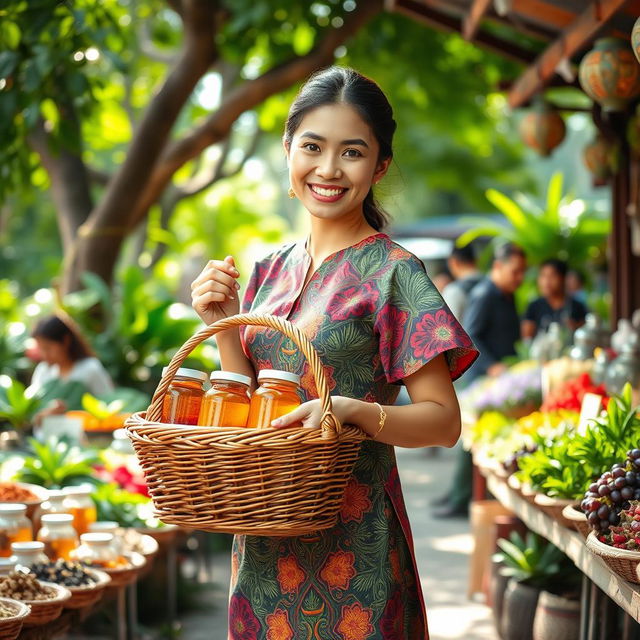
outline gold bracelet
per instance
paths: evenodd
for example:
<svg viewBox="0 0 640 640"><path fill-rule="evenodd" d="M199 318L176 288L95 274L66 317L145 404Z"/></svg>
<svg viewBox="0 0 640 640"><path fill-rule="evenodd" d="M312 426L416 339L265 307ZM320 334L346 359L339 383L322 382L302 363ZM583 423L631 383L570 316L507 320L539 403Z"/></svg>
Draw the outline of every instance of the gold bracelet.
<svg viewBox="0 0 640 640"><path fill-rule="evenodd" d="M380 404L376 402L373 403L380 409L379 427L375 434L372 437L373 440L375 440L382 430L384 428L387 415L386 413Z"/></svg>

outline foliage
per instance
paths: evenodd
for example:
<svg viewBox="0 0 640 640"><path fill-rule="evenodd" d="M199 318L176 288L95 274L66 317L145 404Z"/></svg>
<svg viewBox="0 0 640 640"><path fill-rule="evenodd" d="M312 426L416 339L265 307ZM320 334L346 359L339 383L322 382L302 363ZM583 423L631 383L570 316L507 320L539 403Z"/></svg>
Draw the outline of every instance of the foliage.
<svg viewBox="0 0 640 640"><path fill-rule="evenodd" d="M96 397L87 393L83 394L81 405L83 409L96 418L103 420L121 413L132 413L145 410L148 406L150 402L149 396L134 389L122 388L118 388L113 391Z"/></svg>
<svg viewBox="0 0 640 640"><path fill-rule="evenodd" d="M97 509L97 516L99 521L115 521L122 527L141 527L154 526L155 522L147 516L141 508L150 504L150 499L138 494L121 489L115 484L104 484L96 489L92 496Z"/></svg>
<svg viewBox="0 0 640 640"><path fill-rule="evenodd" d="M14 429L21 430L29 426L32 418L39 409L41 405L40 399L28 393L24 385L18 381L7 377L8 383L5 387L0 378L0 422L5 421L9 423Z"/></svg>
<svg viewBox="0 0 640 640"><path fill-rule="evenodd" d="M71 444L64 439L50 439L43 444L32 437L29 441L31 453L25 457L23 467L18 471L16 479L20 481L39 485L49 489L56 489L88 483L95 484L99 483L93 472L93 466L99 462L99 457L95 451Z"/></svg>
<svg viewBox="0 0 640 640"><path fill-rule="evenodd" d="M504 567L500 570L502 574L524 584L534 587L554 592L561 592L569 587L575 587L577 579L577 570L574 565L561 550L534 533L528 532L524 539L516 532L512 532L509 540L501 539L497 541L500 551L493 555L493 561L502 563Z"/></svg>
<svg viewBox="0 0 640 640"><path fill-rule="evenodd" d="M0 279L0 373L11 377L15 377L29 367L28 361L24 356L26 340L26 325L21 322L21 307L20 292L17 283L6 279Z"/></svg>
<svg viewBox="0 0 640 640"><path fill-rule="evenodd" d="M482 236L490 236L500 240L512 241L524 249L531 264L536 265L548 258L554 257L568 261L573 265L584 265L600 256L603 252L607 236L610 231L610 220L599 219L583 209L583 203L563 193L563 175L557 172L549 182L545 206L539 206L521 194L513 199L495 189L489 189L485 196L505 217L504 223L497 223L490 219L479 217L467 219L472 228L459 238L458 243L463 246Z"/></svg>

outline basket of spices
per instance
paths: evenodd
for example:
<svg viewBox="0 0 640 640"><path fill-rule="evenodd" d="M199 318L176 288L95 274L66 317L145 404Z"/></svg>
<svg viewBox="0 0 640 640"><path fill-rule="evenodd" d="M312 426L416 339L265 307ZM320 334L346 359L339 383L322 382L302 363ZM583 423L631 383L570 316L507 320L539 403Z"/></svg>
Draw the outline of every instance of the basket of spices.
<svg viewBox="0 0 640 640"><path fill-rule="evenodd" d="M24 621L30 614L31 608L26 604L13 599L0 597L0 640L15 640L19 635L22 629Z"/></svg>
<svg viewBox="0 0 640 640"><path fill-rule="evenodd" d="M33 523L37 515L37 511L41 504L48 499L48 490L37 485L27 483L15 482L0 482L0 503L14 503L23 504L27 506L26 515Z"/></svg>
<svg viewBox="0 0 640 640"><path fill-rule="evenodd" d="M31 612L24 622L24 627L40 626L52 621L59 617L66 601L72 596L69 590L57 584L39 581L33 574L16 571L0 579L0 597L5 597L20 601L30 606Z"/></svg>
<svg viewBox="0 0 640 640"><path fill-rule="evenodd" d="M203 329L186 342L173 358L158 387L147 412L135 414L127 421L127 430L145 475L158 518L163 522L206 531L273 536L298 536L329 528L336 523L346 485L366 434L352 425L341 425L333 413L329 390L320 358L306 336L290 322L274 316L258 314L243 314L223 319ZM309 364L323 409L323 416L319 430L292 426L282 430L268 426L257 429L244 426L189 426L161 422L163 402L175 374L183 361L198 344L221 331L238 326L259 326L281 332L296 344Z"/></svg>
<svg viewBox="0 0 640 640"><path fill-rule="evenodd" d="M71 592L71 598L65 602L64 609L82 609L96 603L103 597L105 588L110 585L111 579L105 572L87 567L79 563L59 560L55 562L39 563L30 566L30 571L41 581L52 582L65 587Z"/></svg>

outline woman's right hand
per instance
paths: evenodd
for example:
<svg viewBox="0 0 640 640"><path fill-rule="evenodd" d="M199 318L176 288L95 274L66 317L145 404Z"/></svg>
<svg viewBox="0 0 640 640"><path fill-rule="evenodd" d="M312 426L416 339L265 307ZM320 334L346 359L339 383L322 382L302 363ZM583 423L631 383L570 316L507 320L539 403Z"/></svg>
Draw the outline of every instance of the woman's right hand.
<svg viewBox="0 0 640 640"><path fill-rule="evenodd" d="M239 312L239 292L240 286L237 281L239 275L232 256L227 256L223 261L217 260L210 260L203 270L191 285L192 306L204 323L208 325L225 317L235 315Z"/></svg>

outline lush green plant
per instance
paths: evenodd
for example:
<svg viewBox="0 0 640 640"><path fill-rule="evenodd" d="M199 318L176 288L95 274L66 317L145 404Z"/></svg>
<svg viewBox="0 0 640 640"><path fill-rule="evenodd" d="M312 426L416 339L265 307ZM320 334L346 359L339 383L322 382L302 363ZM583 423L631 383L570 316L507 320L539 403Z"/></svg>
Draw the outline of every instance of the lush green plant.
<svg viewBox="0 0 640 640"><path fill-rule="evenodd" d="M4 380L8 381L6 385L2 385L2 380L0 380L0 424L4 421L9 423L15 430L21 430L29 426L34 415L41 407L42 403L41 399L29 393L24 385L18 381L5 376Z"/></svg>
<svg viewBox="0 0 640 640"><path fill-rule="evenodd" d="M134 389L118 388L112 392L95 397L90 394L85 393L82 398L82 408L95 417L102 420L121 413L131 413L145 410L150 403L149 396Z"/></svg>
<svg viewBox="0 0 640 640"><path fill-rule="evenodd" d="M494 189L486 191L486 198L505 216L504 224L485 217L467 218L471 228L459 238L458 243L463 246L484 235L516 243L525 250L530 264L535 265L550 257L554 257L566 260L573 264L582 266L599 257L603 252L611 224L609 219L597 219L592 212L584 211L582 202L562 193L563 189L563 174L557 173L550 179L545 205L541 206L520 195L513 199Z"/></svg>
<svg viewBox="0 0 640 640"><path fill-rule="evenodd" d="M98 521L114 521L123 527L140 527L157 526L158 520L150 519L148 515L144 513L144 507L150 504L150 499L137 493L133 493L120 488L115 484L104 484L96 489L92 496L97 510Z"/></svg>
<svg viewBox="0 0 640 640"><path fill-rule="evenodd" d="M24 354L27 335L26 325L22 322L22 303L20 299L20 291L16 282L3 279L0 282L0 373L14 378L29 368L30 364Z"/></svg>
<svg viewBox="0 0 640 640"><path fill-rule="evenodd" d="M530 586L555 592L562 592L575 586L577 570L573 564L562 551L543 538L529 531L524 539L516 532L512 532L509 539L500 539L496 542L501 550L493 555L493 560L504 565L500 570L502 574L522 583Z"/></svg>
<svg viewBox="0 0 640 640"><path fill-rule="evenodd" d="M88 483L95 484L100 484L93 471L93 466L100 462L97 452L89 449L84 449L76 445L72 445L65 439L50 439L46 442L42 443L33 438L28 441L31 451L24 459L24 466L17 472L16 480L36 484L49 489L60 489L64 487Z"/></svg>

